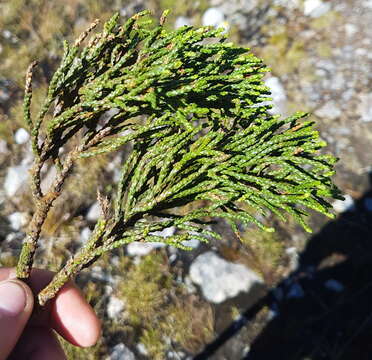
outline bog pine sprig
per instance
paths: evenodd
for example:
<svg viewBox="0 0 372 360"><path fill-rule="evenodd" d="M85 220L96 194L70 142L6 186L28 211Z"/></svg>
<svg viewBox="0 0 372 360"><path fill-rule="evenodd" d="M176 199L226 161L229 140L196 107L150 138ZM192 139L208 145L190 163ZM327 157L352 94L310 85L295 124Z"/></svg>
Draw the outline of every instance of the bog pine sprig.
<svg viewBox="0 0 372 360"><path fill-rule="evenodd" d="M24 118L30 128L34 161L31 174L35 211L24 242L17 268L17 277L28 279L43 224L53 203L61 193L66 179L71 176L74 164L82 158L91 158L126 148L127 152L112 201L100 194L98 198L102 211L90 239L67 262L50 283L38 296L41 305L53 298L66 281L91 264L104 253L134 241L159 241L186 250L185 241L194 238L204 241L221 236L205 225L213 218L224 218L237 232L237 224L255 223L263 231L274 231L257 219L257 214L273 213L284 221L287 213L294 217L306 230L310 231L304 220L306 209L313 209L331 217L326 199L341 196L331 181L335 159L332 155L319 155L319 149L325 147L311 121L302 120L307 114L299 113L284 119L270 114L268 101L269 89L263 84L263 76L268 70L262 61L243 48L228 42L221 29L184 27L174 31L166 31L163 26L166 12L157 26L150 25L145 11L130 17L123 26L118 23L119 16L115 15L104 24L102 32L92 35L87 45L81 46L99 22L95 21L72 45L65 42L62 60L51 80L45 100L38 114L34 116L30 112L32 75L36 63L31 64L27 72L24 103ZM56 178L44 194L41 189L41 169L47 163L56 167ZM176 234L164 238L156 234L169 227L176 227ZM181 213L176 208L190 203L198 204ZM102 120L109 110L112 115Z"/></svg>

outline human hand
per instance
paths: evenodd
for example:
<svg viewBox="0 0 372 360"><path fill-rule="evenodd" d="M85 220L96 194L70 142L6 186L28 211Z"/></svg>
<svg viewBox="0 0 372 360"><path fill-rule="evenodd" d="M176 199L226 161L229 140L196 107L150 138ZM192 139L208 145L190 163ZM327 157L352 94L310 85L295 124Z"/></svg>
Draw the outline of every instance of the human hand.
<svg viewBox="0 0 372 360"><path fill-rule="evenodd" d="M16 279L15 268L0 268L0 360L6 359L11 360L27 359L34 360L61 360L66 358L53 330L54 330L72 344L77 346L86 347L94 345L100 336L100 323L93 310L73 283L69 282L61 290L56 297L43 308L38 308L32 313L34 305L33 293L37 293L50 282L54 273L44 270L34 269L28 281L29 286Z"/></svg>

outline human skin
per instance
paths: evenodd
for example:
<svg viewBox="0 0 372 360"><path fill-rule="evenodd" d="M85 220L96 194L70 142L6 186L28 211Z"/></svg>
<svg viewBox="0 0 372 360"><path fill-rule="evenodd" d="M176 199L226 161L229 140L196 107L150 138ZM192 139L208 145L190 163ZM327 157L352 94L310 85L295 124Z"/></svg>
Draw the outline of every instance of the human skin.
<svg viewBox="0 0 372 360"><path fill-rule="evenodd" d="M66 359L61 347L55 335L55 331L72 344L81 347L88 347L94 345L99 338L101 329L100 322L91 306L87 303L78 288L71 282L67 283L54 299L41 308L34 304L34 295L48 284L53 276L52 272L33 268L31 275L26 284L16 279L16 273L14 268L0 268L0 360L16 360L20 359L41 360L51 359L55 360ZM1 308L2 300L14 307L18 301L21 311L15 315ZM11 299L4 299L7 297L6 288L15 290L14 294Z"/></svg>

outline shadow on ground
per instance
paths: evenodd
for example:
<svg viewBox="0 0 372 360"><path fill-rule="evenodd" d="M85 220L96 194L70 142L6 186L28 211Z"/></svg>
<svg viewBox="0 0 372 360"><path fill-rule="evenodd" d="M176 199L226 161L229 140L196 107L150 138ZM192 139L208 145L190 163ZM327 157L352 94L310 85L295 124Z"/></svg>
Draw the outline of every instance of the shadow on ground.
<svg viewBox="0 0 372 360"><path fill-rule="evenodd" d="M372 360L372 197L372 172L370 176L370 188L355 204L355 208L341 214L337 219L326 224L321 231L311 238L306 249L300 256L298 269L254 305L247 309L240 320L233 323L199 354L193 360L210 359L218 359L216 353L245 327L249 327L257 314L264 306L270 307L276 314L250 346L250 350L244 359L249 360L274 359L297 360Z"/></svg>

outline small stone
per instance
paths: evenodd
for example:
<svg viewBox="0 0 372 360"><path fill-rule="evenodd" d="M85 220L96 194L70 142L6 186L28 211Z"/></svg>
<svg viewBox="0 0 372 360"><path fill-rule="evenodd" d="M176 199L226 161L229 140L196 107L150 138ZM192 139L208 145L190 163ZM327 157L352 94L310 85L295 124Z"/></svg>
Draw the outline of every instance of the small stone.
<svg viewBox="0 0 372 360"><path fill-rule="evenodd" d="M136 346L137 351L142 355L148 356L148 352L145 345L142 343L138 343Z"/></svg>
<svg viewBox="0 0 372 360"><path fill-rule="evenodd" d="M286 297L289 299L298 298L303 298L305 294L304 295L304 291L302 287L299 283L295 282L290 286L288 293L287 291L287 293Z"/></svg>
<svg viewBox="0 0 372 360"><path fill-rule="evenodd" d="M334 120L338 118L342 115L342 113L340 109L334 101L330 101L326 103L321 107L314 112L315 114L316 115L322 118L328 118L332 120Z"/></svg>
<svg viewBox="0 0 372 360"><path fill-rule="evenodd" d="M177 29L183 26L191 26L192 24L192 20L190 18L183 16L179 16L175 21L174 28Z"/></svg>
<svg viewBox="0 0 372 360"><path fill-rule="evenodd" d="M372 0L366 0L363 2L363 6L365 6L367 8L372 10Z"/></svg>
<svg viewBox="0 0 372 360"><path fill-rule="evenodd" d="M19 166L15 166L8 168L7 174L4 183L4 188L5 192L8 197L13 197L21 188L26 186L29 174L28 169L29 171L29 166L25 165L17 165Z"/></svg>
<svg viewBox="0 0 372 360"><path fill-rule="evenodd" d="M370 198L365 198L364 201L364 206L367 211L372 212L372 198L368 197Z"/></svg>
<svg viewBox="0 0 372 360"><path fill-rule="evenodd" d="M0 104L4 104L5 103L10 99L11 95L11 93L8 88L10 84L9 83L8 81L1 81L0 79Z"/></svg>
<svg viewBox="0 0 372 360"><path fill-rule="evenodd" d="M360 116L362 122L371 122L372 120L372 91L371 93L365 94L360 94L359 96L360 98L360 102L358 108L358 112Z"/></svg>
<svg viewBox="0 0 372 360"><path fill-rule="evenodd" d="M223 23L225 19L225 17L223 13L219 8L213 7L206 10L202 17L202 24L203 26L207 26L220 27Z"/></svg>
<svg viewBox="0 0 372 360"><path fill-rule="evenodd" d="M333 279L330 279L326 281L324 285L327 289L336 292L342 292L344 289L344 285L338 281Z"/></svg>
<svg viewBox="0 0 372 360"><path fill-rule="evenodd" d="M174 226L166 228L161 231L159 231L151 232L151 235L159 236L165 238L171 236L173 236L175 234L176 228Z"/></svg>
<svg viewBox="0 0 372 360"><path fill-rule="evenodd" d="M223 259L213 252L209 251L198 256L191 265L189 274L192 281L196 284L200 286L203 294L206 299L214 303L221 303L227 299L235 297L241 292L248 292L256 283L262 283L262 281L256 273L241 264L234 264Z"/></svg>
<svg viewBox="0 0 372 360"><path fill-rule="evenodd" d="M131 350L122 343L118 343L120 344L115 345L112 350L109 358L107 359L112 360L135 360L135 356Z"/></svg>
<svg viewBox="0 0 372 360"><path fill-rule="evenodd" d="M87 214L86 217L88 221L93 221L91 222L97 221L101 214L101 209L99 204L97 200L89 209Z"/></svg>
<svg viewBox="0 0 372 360"><path fill-rule="evenodd" d="M30 134L23 128L19 128L16 132L14 136L14 139L17 144L25 144L30 138Z"/></svg>
<svg viewBox="0 0 372 360"><path fill-rule="evenodd" d="M350 23L346 23L348 24L345 24L345 30L346 34L348 37L352 37L354 35L358 32L358 27L355 25Z"/></svg>
<svg viewBox="0 0 372 360"><path fill-rule="evenodd" d="M200 244L200 241L197 239L192 239L184 241L183 240L182 245L192 248L193 249L194 249L198 248Z"/></svg>
<svg viewBox="0 0 372 360"><path fill-rule="evenodd" d="M287 96L284 88L279 78L275 77L269 77L265 82L266 86L270 88L271 92L271 96L273 99L274 106L273 111L273 113L277 114L285 112Z"/></svg>
<svg viewBox="0 0 372 360"><path fill-rule="evenodd" d="M124 307L124 302L120 299L116 297L112 296L109 299L107 306L107 314L110 319L114 319L118 318L122 314Z"/></svg>
<svg viewBox="0 0 372 360"><path fill-rule="evenodd" d="M289 267L291 271L293 271L297 269L299 264L299 256L296 247L289 247L285 251L289 258Z"/></svg>
<svg viewBox="0 0 372 360"><path fill-rule="evenodd" d="M323 15L331 9L331 4L327 2L328 3L324 3L320 0L305 0L304 5L304 14L305 16L309 16L314 18L319 17Z"/></svg>
<svg viewBox="0 0 372 360"><path fill-rule="evenodd" d="M92 278L97 280L102 281L109 283L113 283L114 280L112 276L108 274L106 274L102 268L103 267L97 266L93 266L91 269L91 270L90 274Z"/></svg>
<svg viewBox="0 0 372 360"><path fill-rule="evenodd" d="M84 227L80 233L80 239L81 243L86 243L89 239L92 233L92 231L88 228L90 227L85 227L85 229Z"/></svg>
<svg viewBox="0 0 372 360"><path fill-rule="evenodd" d="M177 360L182 359L185 357L185 353L181 351L168 351L167 355L167 359L173 359Z"/></svg>
<svg viewBox="0 0 372 360"><path fill-rule="evenodd" d="M347 195L344 195L345 200L337 200L332 203L333 208L336 212L341 213L348 211L353 211L355 208L355 204L353 199L350 195L346 194Z"/></svg>
<svg viewBox="0 0 372 360"><path fill-rule="evenodd" d="M1 139L0 140L0 154L7 154L9 150L8 151L7 142L5 140Z"/></svg>
<svg viewBox="0 0 372 360"><path fill-rule="evenodd" d="M128 256L143 256L147 255L153 250L157 248L164 247L166 246L166 244L159 242L147 242L149 243L135 241L128 244L126 248Z"/></svg>
<svg viewBox="0 0 372 360"><path fill-rule="evenodd" d="M9 223L13 230L19 231L22 227L26 225L27 221L27 218L26 213L20 212L14 212L8 216Z"/></svg>

